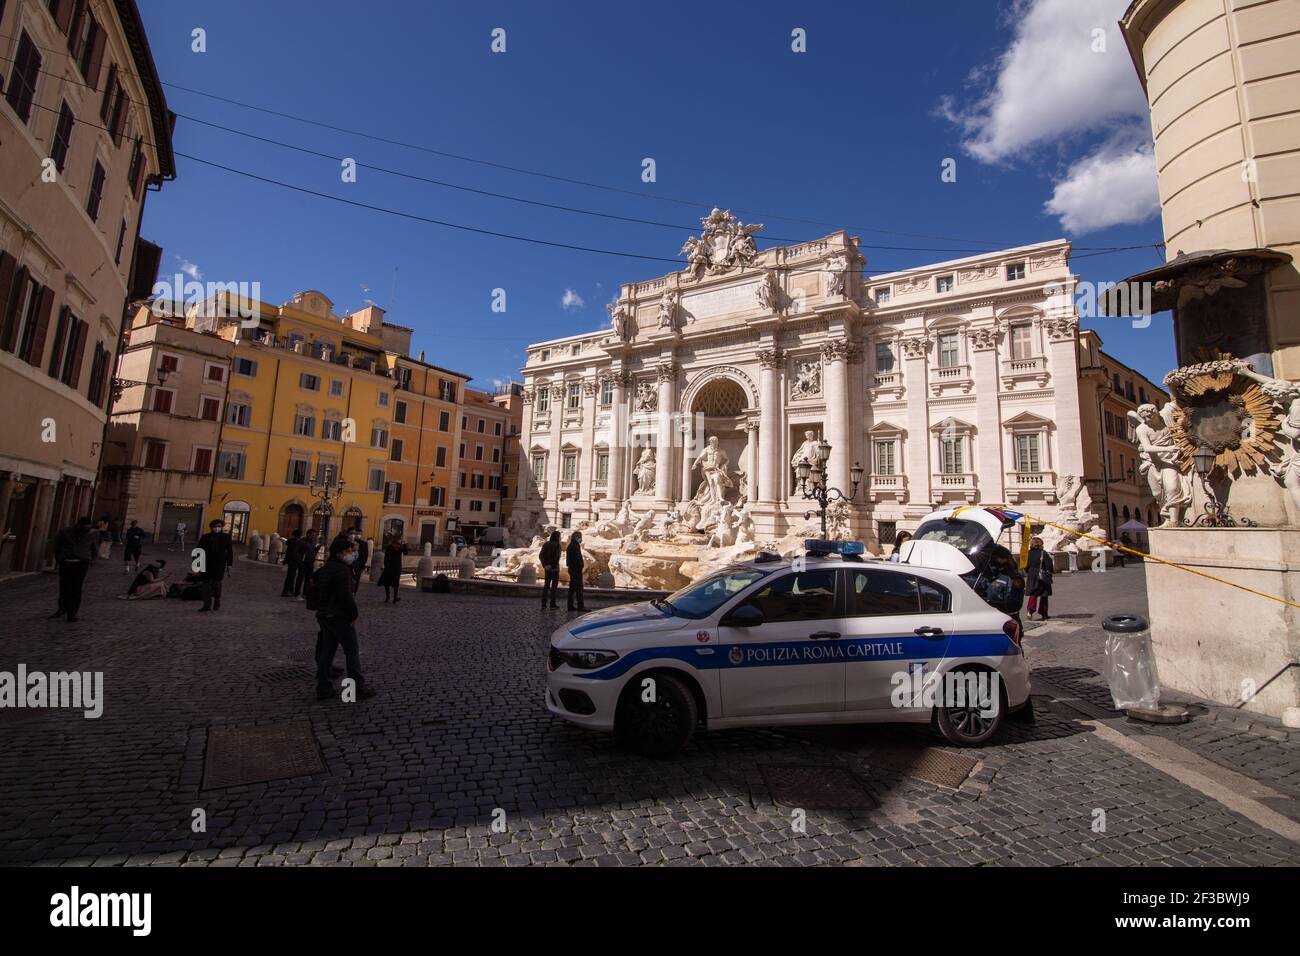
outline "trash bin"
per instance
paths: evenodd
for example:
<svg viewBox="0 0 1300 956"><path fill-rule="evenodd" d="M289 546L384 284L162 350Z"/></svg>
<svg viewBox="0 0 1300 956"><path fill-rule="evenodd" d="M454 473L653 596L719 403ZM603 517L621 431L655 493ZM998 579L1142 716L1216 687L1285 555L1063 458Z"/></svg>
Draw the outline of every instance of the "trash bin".
<svg viewBox="0 0 1300 956"><path fill-rule="evenodd" d="M1159 709L1159 684L1152 652L1149 623L1145 618L1135 615L1122 614L1108 617L1101 624L1106 633L1105 646L1105 674L1116 709L1123 711L1134 709L1155 711Z"/></svg>

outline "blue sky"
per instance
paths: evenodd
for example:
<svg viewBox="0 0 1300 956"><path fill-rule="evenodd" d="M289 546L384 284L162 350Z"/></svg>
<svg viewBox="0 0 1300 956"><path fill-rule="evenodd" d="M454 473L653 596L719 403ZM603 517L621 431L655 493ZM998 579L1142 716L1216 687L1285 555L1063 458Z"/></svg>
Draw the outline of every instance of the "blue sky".
<svg viewBox="0 0 1300 956"><path fill-rule="evenodd" d="M945 0L931 4L801 3L481 3L302 0L198 2L138 0L176 122L177 151L341 198L489 230L652 257L644 260L545 247L407 220L264 184L178 157L178 178L149 200L143 234L164 247L163 275L187 265L208 281L261 281L264 298L281 303L301 289L319 288L343 311L373 301L415 332L413 347L435 363L472 374L480 387L515 376L530 341L597 329L618 286L669 272L682 242L713 204L765 225L764 236L797 242L843 227L862 237L869 270L887 271L1065 235L1077 243L1074 269L1087 281L1115 280L1163 261L1158 248L1085 256L1089 250L1155 243L1161 239L1141 89L1114 24L1126 0ZM356 183L343 183L339 163L199 125L195 118L338 157L482 190L668 224L668 229L545 209L359 169ZM1126 320L1091 320L1111 353L1157 381L1175 363L1168 315L1139 330ZM449 153L626 190L602 190L440 156L256 112L181 90L180 86ZM191 52L193 29L206 30L206 53ZM505 29L506 53L489 49L494 28ZM791 31L806 30L806 53L793 53ZM641 182L642 160L655 160L656 182ZM942 163L956 159L956 182L942 181ZM506 312L490 309L496 288L506 290Z"/></svg>

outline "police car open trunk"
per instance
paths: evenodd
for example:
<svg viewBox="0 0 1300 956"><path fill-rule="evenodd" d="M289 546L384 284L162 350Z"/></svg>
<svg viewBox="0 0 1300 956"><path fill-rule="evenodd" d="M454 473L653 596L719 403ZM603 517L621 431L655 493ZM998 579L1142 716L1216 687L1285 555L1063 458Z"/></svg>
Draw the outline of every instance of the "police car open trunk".
<svg viewBox="0 0 1300 956"><path fill-rule="evenodd" d="M958 573L987 604L1009 615L1018 615L1024 598L1024 577L1009 549L998 542L1003 533L1014 527L1022 516L1002 509L974 506L936 511L922 519L913 535L900 550L900 561L920 567L938 567Z"/></svg>

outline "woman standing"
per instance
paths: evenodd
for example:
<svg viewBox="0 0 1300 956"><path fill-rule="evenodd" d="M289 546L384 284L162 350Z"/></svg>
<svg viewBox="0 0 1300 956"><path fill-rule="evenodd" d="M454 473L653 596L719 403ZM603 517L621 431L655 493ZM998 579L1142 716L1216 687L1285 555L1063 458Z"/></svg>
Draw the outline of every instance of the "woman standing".
<svg viewBox="0 0 1300 956"><path fill-rule="evenodd" d="M395 537L384 549L383 558L383 569L378 583L384 587L385 593L385 603L389 602L391 596L392 604L400 603L400 578L402 571L402 560L407 551L404 540Z"/></svg>
<svg viewBox="0 0 1300 956"><path fill-rule="evenodd" d="M901 563L901 557L900 550L905 543L911 538L910 532L902 531L897 533L892 550L888 558L889 561L895 563Z"/></svg>
<svg viewBox="0 0 1300 956"><path fill-rule="evenodd" d="M1048 620L1049 600L1052 590L1052 579L1054 571L1054 564L1051 555L1044 551L1041 537L1035 536L1031 538L1025 573L1026 591L1028 598L1028 613L1031 619L1034 613L1038 612L1042 621Z"/></svg>

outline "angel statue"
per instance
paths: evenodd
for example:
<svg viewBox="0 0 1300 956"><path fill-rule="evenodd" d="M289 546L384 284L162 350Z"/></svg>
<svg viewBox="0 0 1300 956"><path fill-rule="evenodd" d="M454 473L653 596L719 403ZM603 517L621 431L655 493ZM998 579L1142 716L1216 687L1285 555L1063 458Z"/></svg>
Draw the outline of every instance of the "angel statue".
<svg viewBox="0 0 1300 956"><path fill-rule="evenodd" d="M1128 416L1134 425L1135 438L1139 449L1139 472L1146 480L1164 520L1158 527L1178 527L1184 524L1184 515L1192 501L1191 479L1180 470L1179 453L1171 434L1173 402L1168 402L1160 412L1153 403L1142 404L1136 412L1129 411Z"/></svg>
<svg viewBox="0 0 1300 956"><path fill-rule="evenodd" d="M627 307L622 304L607 304L606 308L610 315L611 321L611 328L617 338L621 340L626 340L629 332L628 313Z"/></svg>
<svg viewBox="0 0 1300 956"><path fill-rule="evenodd" d="M662 294L658 307L658 324L660 329L675 329L679 298L679 294L676 290L668 289Z"/></svg>

